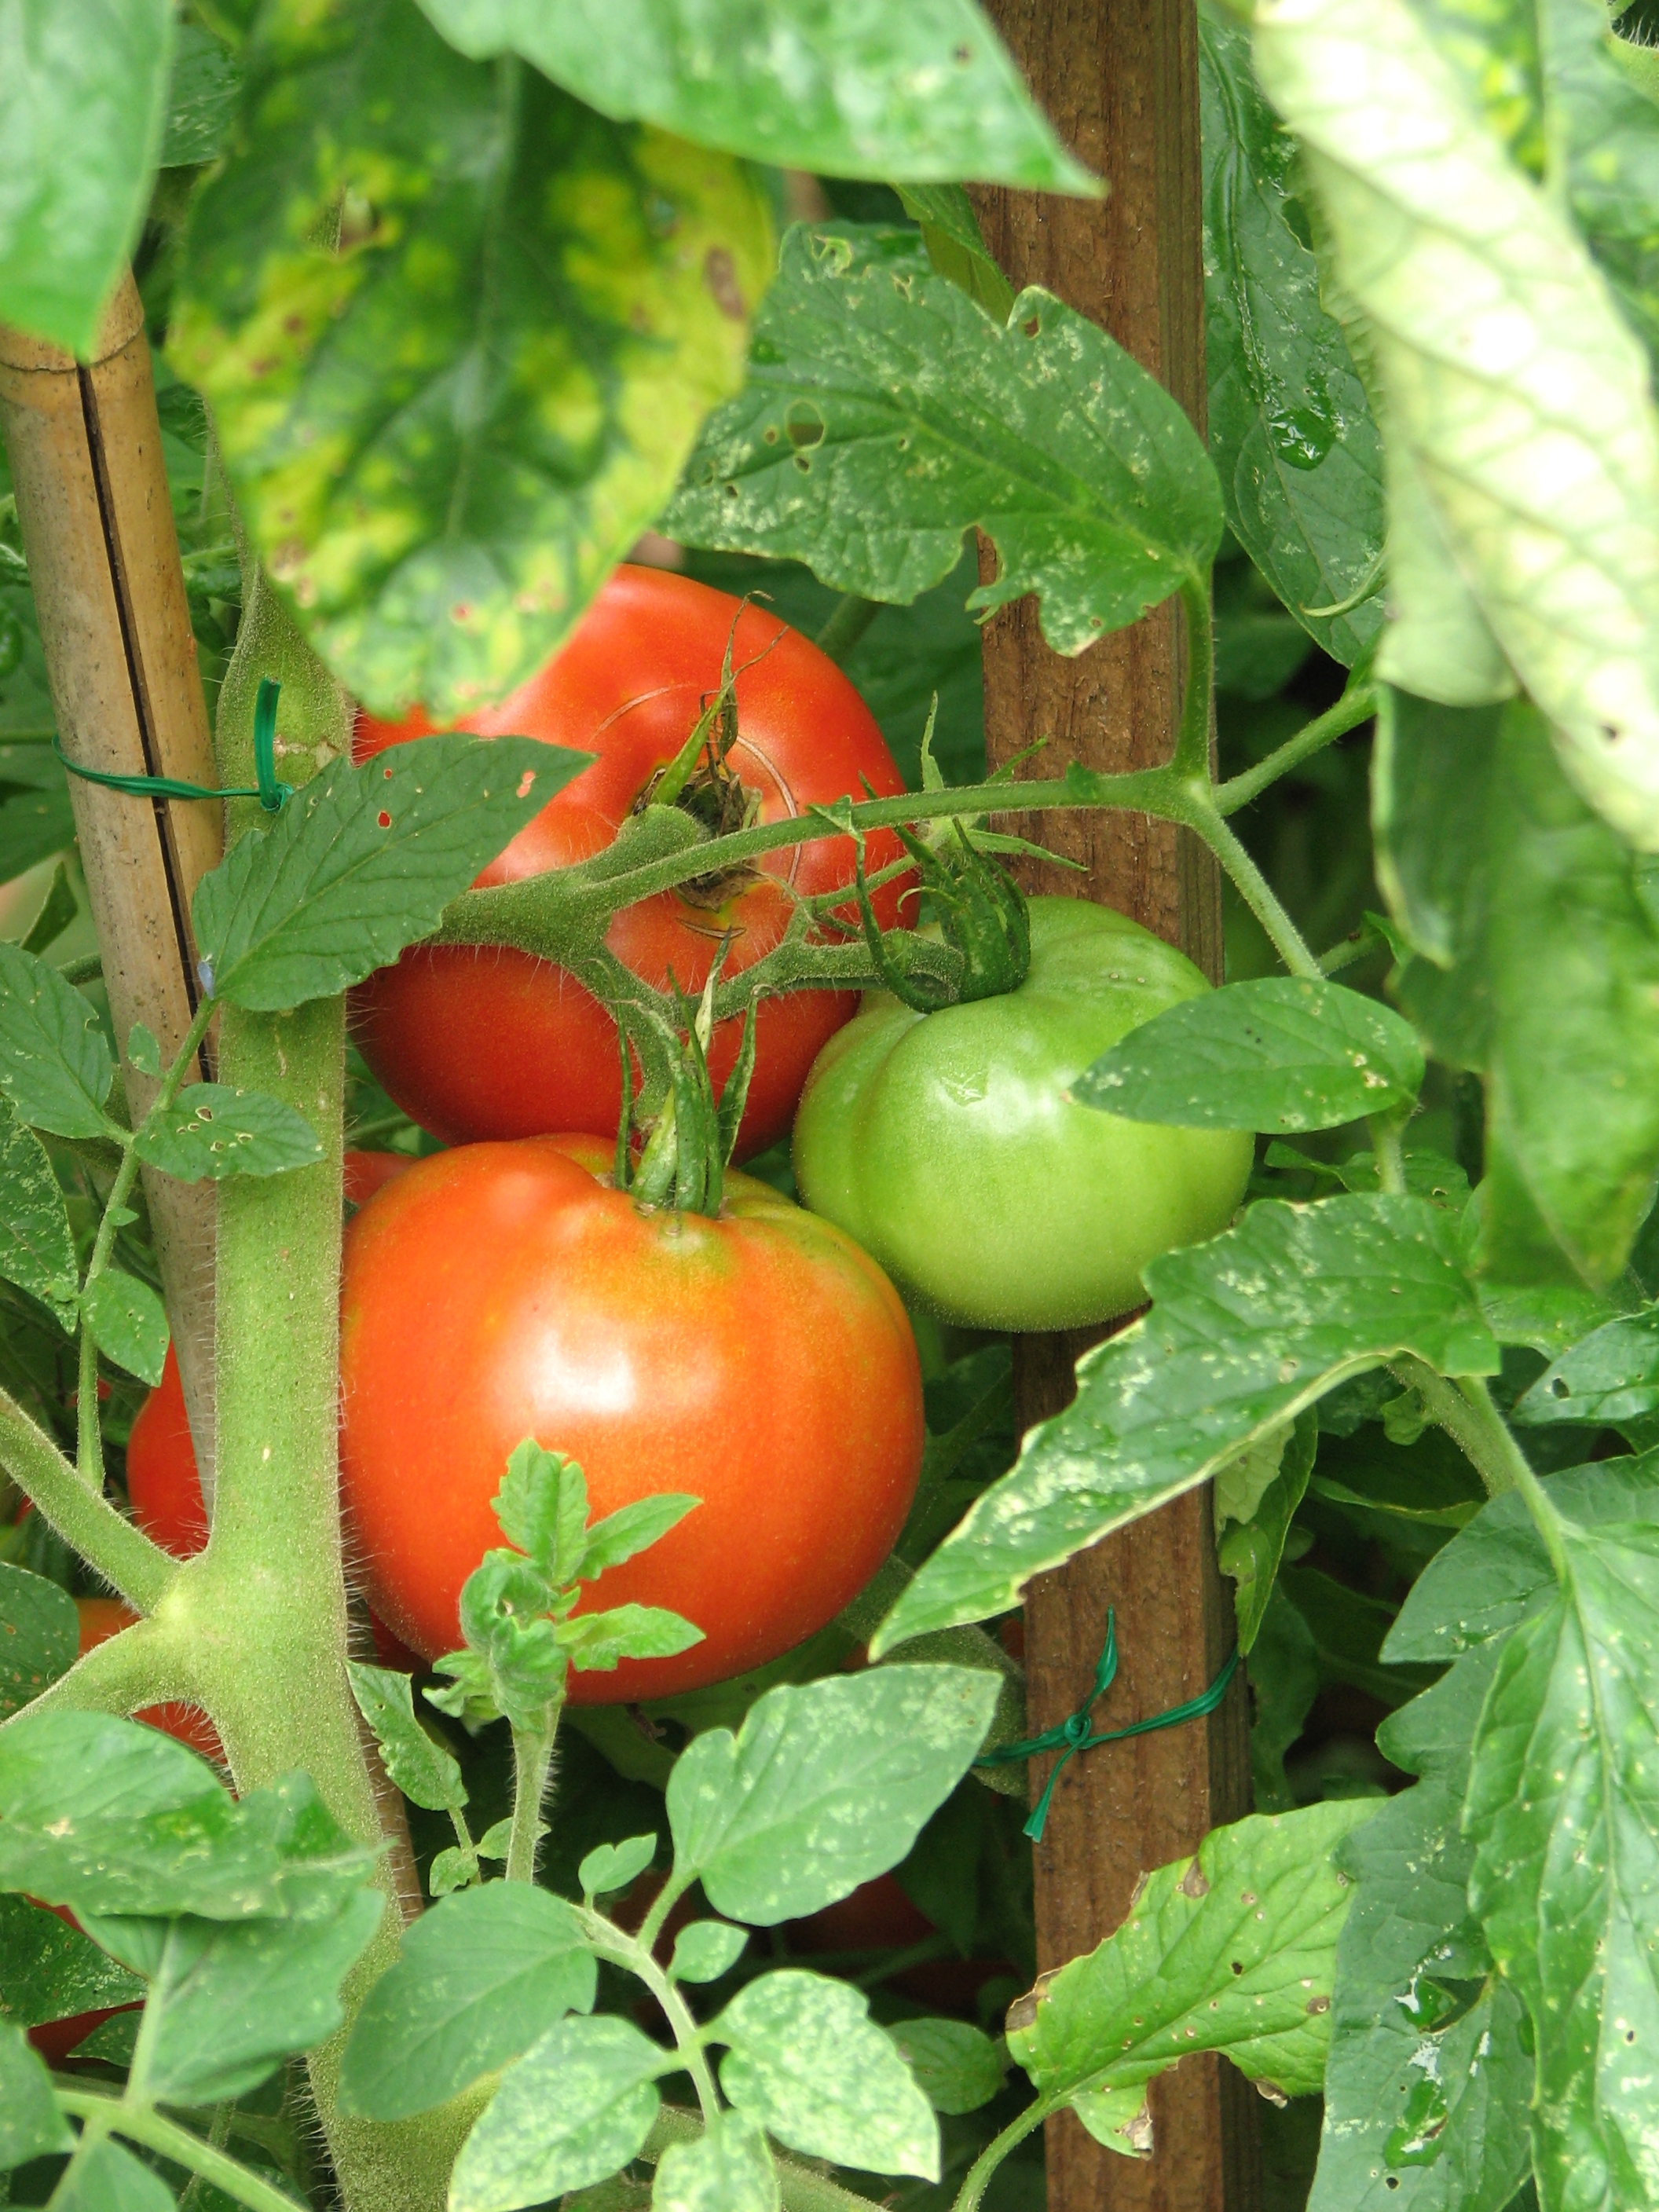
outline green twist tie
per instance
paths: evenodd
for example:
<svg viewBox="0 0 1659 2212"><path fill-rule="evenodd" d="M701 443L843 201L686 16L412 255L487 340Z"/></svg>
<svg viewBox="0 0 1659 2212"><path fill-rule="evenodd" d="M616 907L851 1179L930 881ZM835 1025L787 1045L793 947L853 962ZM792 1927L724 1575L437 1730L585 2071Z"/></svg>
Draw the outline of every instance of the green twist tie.
<svg viewBox="0 0 1659 2212"><path fill-rule="evenodd" d="M68 758L55 732L51 747L66 770L82 780L133 796L194 800L257 799L266 811L275 814L292 795L294 787L276 777L275 768L276 715L280 684L270 678L261 678L255 706L254 748L257 787L208 788L186 781L163 776L117 775L86 768Z"/></svg>
<svg viewBox="0 0 1659 2212"><path fill-rule="evenodd" d="M1097 1665L1094 1685L1085 1702L1066 1721L1030 1739L1000 1747L980 1756L974 1764L986 1765L1012 1763L1052 1749L1060 1752L1038 1801L1024 1825L1024 1832L1034 1843L1042 1839L1052 1796L1062 1771L1071 1757L1103 1744L1178 1725L1212 1712L1223 1700L1238 1663L1239 1653L1236 1645L1210 1686L1200 1694L1164 1712L1111 1730L1091 1731L1092 1709L1112 1685L1118 1664L1114 1607L1109 1608L1105 1640Z"/></svg>

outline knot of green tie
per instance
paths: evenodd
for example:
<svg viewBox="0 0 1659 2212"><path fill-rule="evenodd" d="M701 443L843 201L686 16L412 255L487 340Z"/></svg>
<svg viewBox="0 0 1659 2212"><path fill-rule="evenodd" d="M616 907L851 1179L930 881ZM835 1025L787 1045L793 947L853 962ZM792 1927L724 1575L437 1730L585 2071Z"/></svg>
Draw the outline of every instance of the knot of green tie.
<svg viewBox="0 0 1659 2212"><path fill-rule="evenodd" d="M1035 1736L981 1754L975 1764L988 1765L1012 1763L1048 1751L1060 1752L1042 1792L1024 1826L1024 1833L1035 1842L1042 1838L1054 1788L1066 1765L1074 1755L1104 1744L1183 1723L1213 1711L1222 1702L1238 1663L1239 1653L1235 1646L1210 1686L1197 1696L1161 1713L1109 1730L1093 1730L1093 1709L1111 1686L1119 1664L1114 1608L1109 1608L1105 1639L1097 1663L1094 1683L1085 1702L1067 1719Z"/></svg>
<svg viewBox="0 0 1659 2212"><path fill-rule="evenodd" d="M55 732L51 745L60 763L76 777L129 795L191 800L257 799L266 811L276 814L292 794L292 787L276 777L275 768L276 715L280 684L266 677L260 681L255 705L254 747L257 787L210 788L180 779L158 775L128 775L97 770L79 764L68 757Z"/></svg>

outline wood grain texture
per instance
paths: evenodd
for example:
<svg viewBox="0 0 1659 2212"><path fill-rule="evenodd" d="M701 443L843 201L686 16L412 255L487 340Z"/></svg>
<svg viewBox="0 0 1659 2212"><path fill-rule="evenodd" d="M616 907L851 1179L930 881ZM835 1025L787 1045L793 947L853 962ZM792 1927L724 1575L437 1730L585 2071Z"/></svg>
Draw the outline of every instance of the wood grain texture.
<svg viewBox="0 0 1659 2212"><path fill-rule="evenodd" d="M989 10L1066 144L1109 185L1105 200L1088 203L982 187L973 194L988 244L1016 287L1038 283L1098 323L1170 389L1204 429L1203 301L1196 24L1191 0L988 0ZM1034 1583L1025 1600L1029 1713L1034 1731L1065 1719L1089 1691L1109 1607L1116 1607L1121 1667L1100 1724L1141 1717L1194 1697L1213 1679L1232 1644L1231 1602L1217 1568L1208 1486ZM1049 1968L1094 1947L1127 1914L1138 1875L1192 1850L1210 1826L1249 1810L1248 1702L1242 1676L1212 1718L1103 1748L1071 1762L1057 1790L1036 1862L1039 1966ZM994 766L1042 738L1053 744L1022 773L1052 775L1066 759L1115 772L1167 759L1180 714L1181 641L1174 603L1068 660L1044 645L1035 603L1028 599L994 615L983 634L988 754ZM1152 2087L1153 2156L1132 2161L1095 2142L1070 2113L1048 2122L1047 2148L1050 2212L1255 2212L1261 2197L1254 2093L1231 2068L1194 2057ZM1022 862L1025 889L1084 893L1129 914L1220 978L1220 884L1213 860L1189 834L1134 814L1029 817L1011 824L1083 863L1087 875ZM1074 1393L1073 1362L1091 1337L1017 1339L1014 1366L1021 1422L1026 1426L1060 1410ZM1034 1763L1033 1796L1048 1777L1045 1761Z"/></svg>
<svg viewBox="0 0 1659 2212"><path fill-rule="evenodd" d="M107 773L170 775L214 787L217 779L179 561L141 305L130 276L114 295L92 362L83 365L39 341L0 328L0 427L8 451L60 740L70 759ZM70 798L130 1104L142 1113L156 1087L124 1060L129 1030L141 1020L159 1040L165 1064L181 1045L197 1005L196 954L188 910L194 888L222 852L221 809L212 803L151 800L70 778ZM204 1486L211 1497L214 1185L186 1185L145 1170L144 1188ZM198 1075L211 1075L211 1048L204 1045Z"/></svg>

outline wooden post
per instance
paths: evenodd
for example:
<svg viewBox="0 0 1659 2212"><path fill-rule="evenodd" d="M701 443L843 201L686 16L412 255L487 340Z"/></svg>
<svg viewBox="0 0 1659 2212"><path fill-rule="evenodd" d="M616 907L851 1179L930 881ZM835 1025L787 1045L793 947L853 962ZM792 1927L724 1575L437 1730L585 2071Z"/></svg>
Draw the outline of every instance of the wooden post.
<svg viewBox="0 0 1659 2212"><path fill-rule="evenodd" d="M1040 283L1105 328L1178 397L1201 432L1206 422L1196 21L1192 0L988 0L989 10L1061 137L1109 186L1103 203L981 188L974 194L988 246L1016 288ZM1112 1605L1116 1607L1121 1663L1103 1726L1175 1706L1208 1686L1232 1646L1231 1603L1217 1569L1208 1486L1035 1583L1025 1602L1028 1710L1034 1730L1064 1720L1088 1692ZM1070 1763L1035 1855L1039 1967L1054 1967L1092 1948L1126 1917L1139 1874L1192 1850L1209 1827L1249 1810L1248 1705L1242 1677L1213 1717L1109 1747ZM1001 609L985 627L987 752L993 766L1045 736L1059 757L1115 771L1160 763L1171 752L1180 704L1180 638L1175 603L1069 660L1043 644L1033 600ZM1194 2057L1152 2087L1153 2156L1134 2162L1097 2145L1069 2112L1048 2123L1048 2207L1060 2212L1254 2212L1261 2196L1254 2097L1241 2076L1213 2058ZM1110 813L1025 820L1020 829L1085 864L1087 875L1024 863L1026 889L1088 895L1130 915L1220 977L1222 957L1218 873L1191 835L1137 815ZM1024 1426L1058 1412L1074 1395L1073 1362L1090 1336L1017 1338L1015 1384ZM1024 773L1051 775L1053 760L1040 755ZM1034 1795L1048 1771L1034 1761Z"/></svg>
<svg viewBox="0 0 1659 2212"><path fill-rule="evenodd" d="M214 787L217 780L172 514L141 301L129 274L113 296L89 363L80 364L54 347L0 327L0 428L7 445L61 744L71 760L106 773L167 775ZM216 866L222 850L222 809L211 803L137 799L70 777L71 802L130 1104L141 1114L156 1087L124 1060L131 1024L141 1020L159 1040L164 1065L181 1045L198 1000L189 902L202 875ZM144 1187L204 1490L212 1498L213 1184L188 1185L146 1171ZM198 1074L211 1076L210 1047L203 1045Z"/></svg>

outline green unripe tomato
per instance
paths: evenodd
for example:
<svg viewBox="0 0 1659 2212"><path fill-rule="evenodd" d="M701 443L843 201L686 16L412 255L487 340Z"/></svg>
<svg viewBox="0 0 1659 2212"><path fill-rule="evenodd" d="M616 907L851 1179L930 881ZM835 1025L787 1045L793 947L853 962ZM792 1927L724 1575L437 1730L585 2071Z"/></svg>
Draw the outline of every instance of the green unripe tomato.
<svg viewBox="0 0 1659 2212"><path fill-rule="evenodd" d="M1140 1270L1160 1253L1218 1234L1243 1197L1254 1151L1250 1134L1137 1123L1071 1101L1068 1085L1133 1028L1211 987L1191 961L1109 908L1063 896L1030 900L1031 960L1028 980L1014 993L918 1014L884 992L867 993L860 1013L826 1043L811 1068L793 1130L794 1174L804 1202L850 1234L915 1301L963 1325L1026 1332L1079 1327L1118 1316L1145 1301Z"/></svg>

